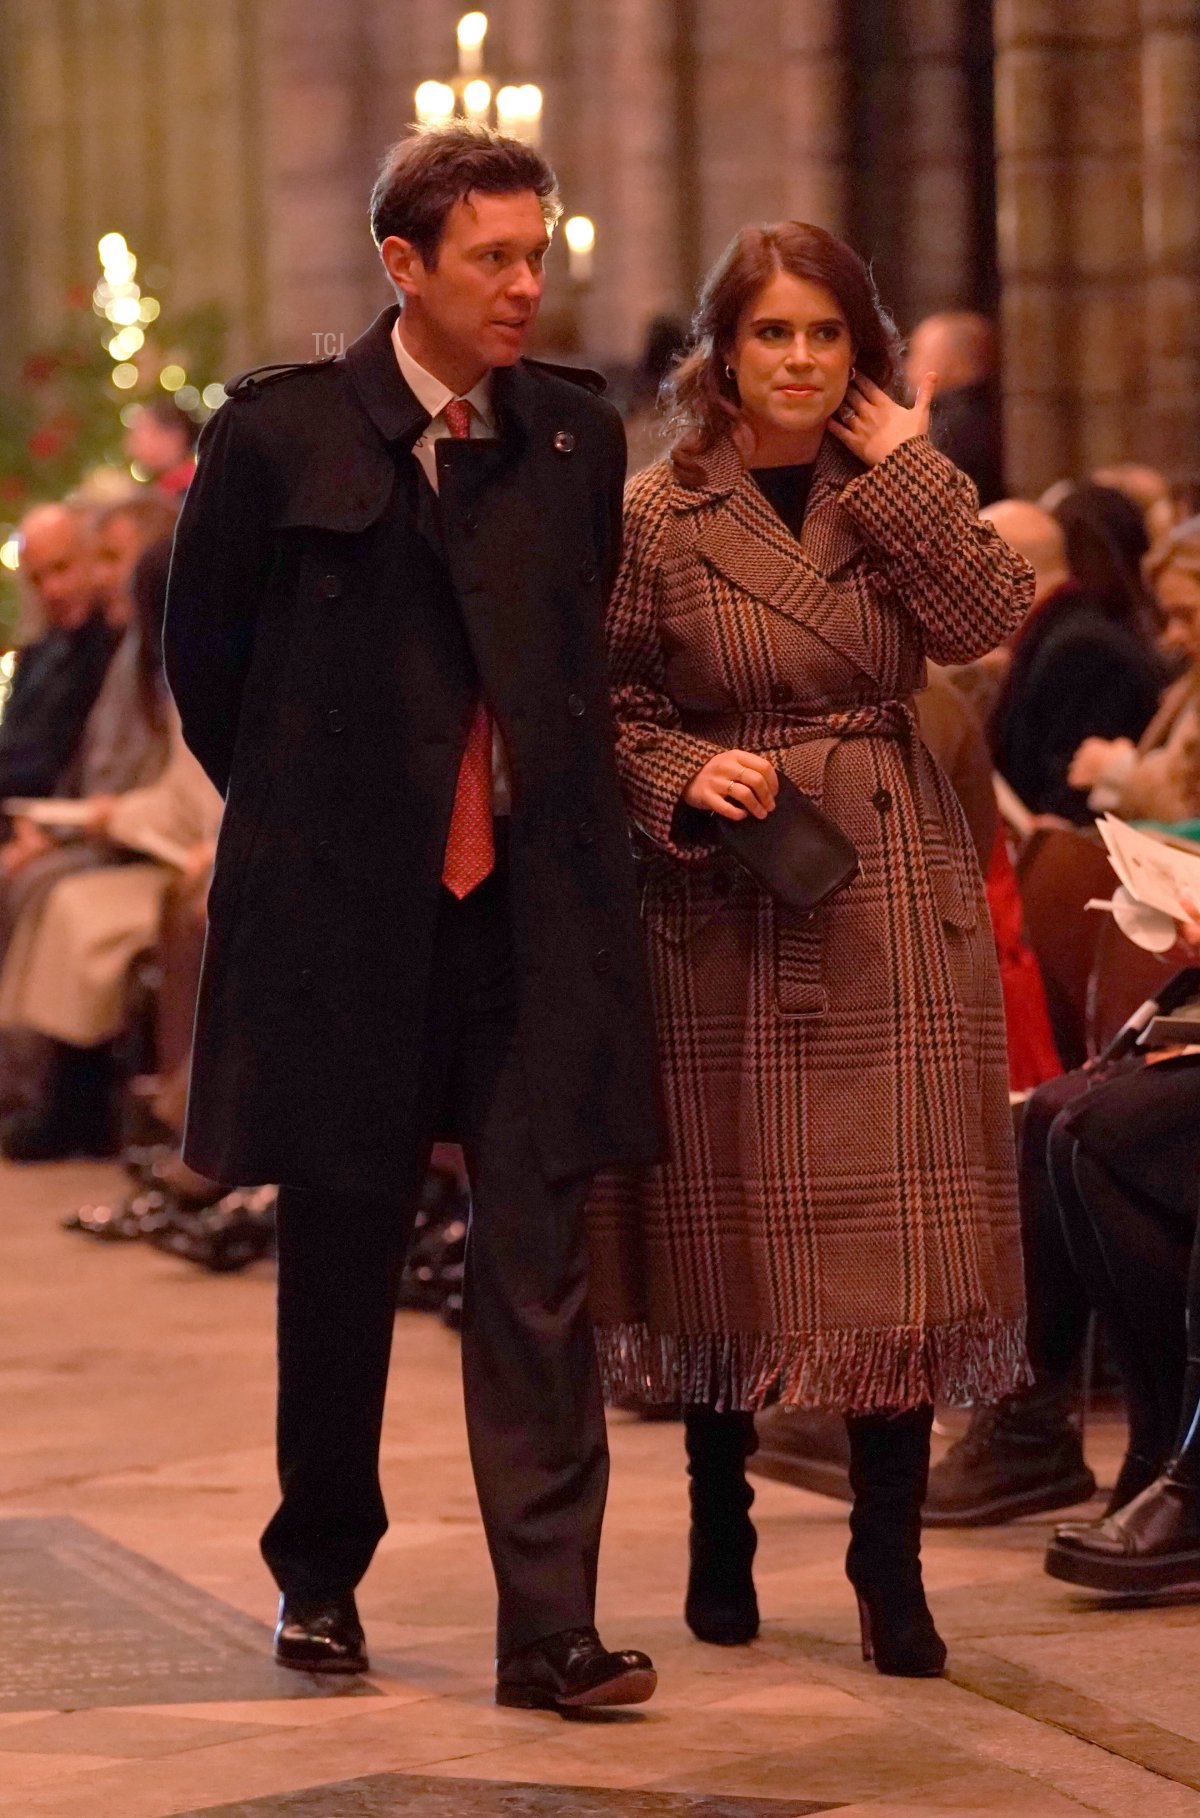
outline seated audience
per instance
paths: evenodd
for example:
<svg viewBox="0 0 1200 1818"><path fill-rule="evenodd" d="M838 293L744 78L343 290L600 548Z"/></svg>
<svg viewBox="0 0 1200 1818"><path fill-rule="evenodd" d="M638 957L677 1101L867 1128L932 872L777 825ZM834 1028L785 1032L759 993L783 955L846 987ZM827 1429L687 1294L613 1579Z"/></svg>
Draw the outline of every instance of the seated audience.
<svg viewBox="0 0 1200 1818"><path fill-rule="evenodd" d="M1024 501L1004 498L984 508L979 514L1035 569L1035 589L1031 618L1041 604L1068 580L1065 545L1062 529L1048 512ZM944 671L970 702L984 728L990 727L1012 663L1011 643L1006 643L972 663L950 666Z"/></svg>
<svg viewBox="0 0 1200 1818"><path fill-rule="evenodd" d="M1088 790L1088 805L1095 811L1109 810L1128 820L1184 821L1200 815L1200 706L1196 697L1200 677L1200 520L1198 516L1164 536L1145 559L1145 575L1154 589L1164 621L1161 645L1188 667L1167 690L1153 719L1136 745L1129 739L1088 738L1074 755L1069 772L1069 783L1078 790Z"/></svg>
<svg viewBox="0 0 1200 1818"><path fill-rule="evenodd" d="M28 952L49 898L67 877L112 863L116 850L105 832L118 796L152 781L165 767L170 719L161 658L161 622L171 546L162 539L143 554L133 572L132 591L137 611L119 655L130 653L128 662L113 665L91 714L70 770L71 791L89 801L90 811L83 836L59 842L32 821L19 818L0 855L0 958L13 942L18 954ZM111 1055L107 1049L76 1047L55 1057L66 1067L54 1066L43 1110L19 1114L5 1124L0 1143L13 1159L44 1159L53 1154L110 1150ZM69 1111L66 1130L58 1112Z"/></svg>
<svg viewBox="0 0 1200 1818"><path fill-rule="evenodd" d="M1179 520L1170 486L1162 474L1147 465L1131 462L1125 462L1095 470L1091 476L1092 482L1122 492L1142 514L1148 540L1152 545L1168 533Z"/></svg>
<svg viewBox="0 0 1200 1818"><path fill-rule="evenodd" d="M1099 1310L1117 1335L1131 1416L1131 1450L1137 1444L1136 1468L1126 1474L1129 1497L1096 1522L1062 1524L1046 1554L1046 1570L1054 1577L1110 1594L1157 1595L1200 1592L1200 1228L1177 1192L1145 1198L1138 1180L1117 1191L1102 1147L1097 1155L1087 1121L1076 1133L1063 1209L1070 1244ZM1160 1108L1166 1139L1164 1150L1151 1152L1157 1182L1173 1161L1188 1163L1193 1196L1198 1148L1194 1134L1200 1122L1200 1069L1194 1060L1184 1073L1182 1063ZM1128 1183L1133 1157L1123 1152L1118 1159L1120 1176ZM1146 1482L1155 1454L1162 1456L1161 1470ZM1171 1399L1182 1380L1182 1401Z"/></svg>
<svg viewBox="0 0 1200 1818"><path fill-rule="evenodd" d="M107 624L117 633L123 633L130 624L134 610L131 586L133 571L141 554L153 543L172 537L178 512L175 503L151 493L141 493L119 499L101 509L95 517L91 585Z"/></svg>
<svg viewBox="0 0 1200 1818"><path fill-rule="evenodd" d="M1155 615L1139 569L1148 545L1140 513L1122 494L1092 484L1073 490L1054 513L1064 534L1068 578L1043 600L1014 639L1011 667L992 719L991 734L996 766L1028 809L1082 825L1091 819L1086 792L1068 781L1071 762L1086 737L1139 739L1154 712L1165 673L1154 646Z"/></svg>
<svg viewBox="0 0 1200 1818"><path fill-rule="evenodd" d="M132 413L123 444L124 453L145 478L155 493L177 502L190 484L195 470L194 450L198 432L196 422L170 397L163 397L138 405Z"/></svg>
<svg viewBox="0 0 1200 1818"><path fill-rule="evenodd" d="M99 607L94 588L92 531L86 513L60 503L33 507L19 527L20 571L43 621L43 631L20 652L9 697L0 726L0 801L8 797L42 797L51 794L74 752L101 687L116 641Z"/></svg>
<svg viewBox="0 0 1200 1818"><path fill-rule="evenodd" d="M1004 492L1000 403L997 388L996 336L993 326L984 315L958 310L938 313L922 320L912 332L905 361L906 375L913 393L925 373L936 372L938 379L930 433L934 444L974 480L983 506L1000 499Z"/></svg>
<svg viewBox="0 0 1200 1818"><path fill-rule="evenodd" d="M1195 1222L1200 1125L1190 1107L1200 1110L1200 1056L1149 1058L1139 1049L1115 1059L1096 1061L1039 1087L1025 1104L1019 1143L1019 1192L1028 1307L1028 1345L1035 1383L993 1406L975 1408L967 1430L930 1474L926 1516L931 1525L985 1525L1084 1501L1095 1488L1071 1414L1073 1386L1091 1310L1101 1310L1128 1395L1130 1446L1108 1506L1114 1513L1158 1474L1171 1446L1182 1378L1182 1294L1187 1260L1179 1267L1179 1244L1189 1247ZM1081 1192L1093 1217L1125 1228L1130 1254L1128 1280L1103 1295L1103 1268L1083 1222ZM1154 1301L1146 1291L1146 1271L1171 1253L1175 1257L1174 1288ZM1156 1329L1153 1369L1147 1370L1134 1337ZM1128 1297L1127 1317L1115 1323L1107 1318L1112 1298ZM1191 996L1195 971L1159 991L1160 1001L1183 984Z"/></svg>

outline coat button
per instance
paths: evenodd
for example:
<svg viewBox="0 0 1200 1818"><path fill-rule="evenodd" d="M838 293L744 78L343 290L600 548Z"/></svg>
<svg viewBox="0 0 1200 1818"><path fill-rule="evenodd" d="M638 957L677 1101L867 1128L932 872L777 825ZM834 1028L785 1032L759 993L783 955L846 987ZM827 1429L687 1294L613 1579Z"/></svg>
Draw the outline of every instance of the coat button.
<svg viewBox="0 0 1200 1818"><path fill-rule="evenodd" d="M328 868L332 861L334 853L334 842L330 839L326 838L318 841L314 853L315 861L320 868Z"/></svg>
<svg viewBox="0 0 1200 1818"><path fill-rule="evenodd" d="M576 834L577 842L580 847L585 849L593 847L595 843L595 833L593 827L587 822L580 822L577 827Z"/></svg>
<svg viewBox="0 0 1200 1818"><path fill-rule="evenodd" d="M771 690L771 699L773 704L781 706L793 703L796 698L795 690L790 684L781 682L774 685Z"/></svg>
<svg viewBox="0 0 1200 1818"><path fill-rule="evenodd" d="M462 523L463 527L467 532L472 533L478 530L480 521L477 513L473 512L469 512L462 518Z"/></svg>
<svg viewBox="0 0 1200 1818"><path fill-rule="evenodd" d="M332 734L340 734L345 728L346 721L344 713L338 708L334 707L327 712L327 729Z"/></svg>
<svg viewBox="0 0 1200 1818"><path fill-rule="evenodd" d="M343 591L343 582L341 576L335 573L329 573L322 577L320 584L320 592L323 597L330 600L336 599Z"/></svg>
<svg viewBox="0 0 1200 1818"><path fill-rule="evenodd" d="M581 718L585 714L586 704L582 696L576 692L571 692L567 698L568 713L575 718Z"/></svg>
<svg viewBox="0 0 1200 1818"><path fill-rule="evenodd" d="M894 802L890 791L882 787L876 790L872 798L873 805L881 814L890 811Z"/></svg>
<svg viewBox="0 0 1200 1818"><path fill-rule="evenodd" d="M595 566L589 562L585 562L580 569L580 579L586 585L590 585L598 579L598 572Z"/></svg>
<svg viewBox="0 0 1200 1818"><path fill-rule="evenodd" d="M311 991L315 985L315 972L310 968L303 968L298 975L298 982L302 991Z"/></svg>
<svg viewBox="0 0 1200 1818"><path fill-rule="evenodd" d="M613 954L610 948L600 948L594 956L594 967L597 973L602 976L611 972L613 967Z"/></svg>
<svg viewBox="0 0 1200 1818"><path fill-rule="evenodd" d="M576 439L573 433L565 430L558 430L553 439L553 445L556 452L564 456L571 455L576 445Z"/></svg>

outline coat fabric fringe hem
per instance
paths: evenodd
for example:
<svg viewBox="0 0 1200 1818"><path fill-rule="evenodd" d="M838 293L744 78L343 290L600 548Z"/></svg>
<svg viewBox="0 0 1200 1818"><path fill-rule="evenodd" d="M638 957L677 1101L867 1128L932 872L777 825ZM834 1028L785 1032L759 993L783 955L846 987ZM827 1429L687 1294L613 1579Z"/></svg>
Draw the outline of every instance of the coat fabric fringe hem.
<svg viewBox="0 0 1200 1818"><path fill-rule="evenodd" d="M931 1403L991 1403L1033 1381L1025 1350L1025 1320L980 1319L941 1326L845 1330L812 1334L655 1334L644 1324L597 1325L596 1342L606 1402L708 1406L721 1410L755 1411L777 1397L785 1406L860 1414L903 1410Z"/></svg>

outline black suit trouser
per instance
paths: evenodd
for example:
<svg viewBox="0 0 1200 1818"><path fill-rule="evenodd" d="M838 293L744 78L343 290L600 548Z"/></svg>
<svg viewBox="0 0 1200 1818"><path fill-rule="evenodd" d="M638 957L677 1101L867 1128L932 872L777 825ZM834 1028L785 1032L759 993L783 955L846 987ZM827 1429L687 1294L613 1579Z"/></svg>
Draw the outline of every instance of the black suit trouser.
<svg viewBox="0 0 1200 1818"><path fill-rule="evenodd" d="M1179 1422L1187 1352L1186 1311L1200 1176L1200 1059L1187 1057L1153 1064L1136 1064L1097 1084L1061 1112L1052 1126L1048 1147L1049 1169L1071 1258L1093 1306L1103 1319L1127 1393L1131 1452L1156 1465L1171 1452Z"/></svg>
<svg viewBox="0 0 1200 1818"><path fill-rule="evenodd" d="M443 891L431 973L421 1105L397 1168L397 1191L388 1197L347 1196L286 1187L280 1192L278 1314L279 1393L277 1443L282 1502L263 1535L263 1555L284 1593L313 1600L339 1596L358 1584L388 1524L377 1469L398 1281L434 1136L450 1124L462 1142L473 1194L464 1287L462 1355L468 1439L480 1508L499 1593L498 1653L593 1622L600 1533L608 1479L608 1452L598 1370L587 1306L584 1181L548 1185L539 1169L516 1033L518 1004L504 866L461 903Z"/></svg>

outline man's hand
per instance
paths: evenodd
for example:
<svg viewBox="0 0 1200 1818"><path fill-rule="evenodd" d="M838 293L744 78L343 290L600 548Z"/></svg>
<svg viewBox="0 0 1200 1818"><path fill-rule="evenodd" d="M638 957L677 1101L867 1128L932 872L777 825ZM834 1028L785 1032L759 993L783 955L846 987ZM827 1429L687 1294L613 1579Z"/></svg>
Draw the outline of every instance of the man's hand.
<svg viewBox="0 0 1200 1818"><path fill-rule="evenodd" d="M690 781L681 798L691 807L710 811L733 820L744 820L748 814L763 820L774 808L779 786L778 775L770 761L758 754L732 749L713 757Z"/></svg>
<svg viewBox="0 0 1200 1818"><path fill-rule="evenodd" d="M181 869L181 876L187 886L194 888L205 880L212 867L216 850L216 842L211 840L203 840L189 847L184 857Z"/></svg>
<svg viewBox="0 0 1200 1818"><path fill-rule="evenodd" d="M899 404L866 376L859 376L851 385L842 406L828 425L831 432L869 466L877 466L906 441L928 433L933 399L937 385L937 374L929 373L922 379L911 409Z"/></svg>
<svg viewBox="0 0 1200 1818"><path fill-rule="evenodd" d="M9 840L0 848L0 867L7 876L14 876L30 862L49 850L53 843L47 834L34 822L24 817L16 817L12 824L12 833Z"/></svg>
<svg viewBox="0 0 1200 1818"><path fill-rule="evenodd" d="M1181 902L1189 919L1176 923L1177 933L1177 944L1167 957L1195 964L1200 961L1200 910L1192 899L1181 895Z"/></svg>
<svg viewBox="0 0 1200 1818"><path fill-rule="evenodd" d="M87 799L84 805L87 816L84 827L89 834L100 836L107 834L112 815L120 798L115 795L98 795Z"/></svg>
<svg viewBox="0 0 1200 1818"><path fill-rule="evenodd" d="M1081 744L1071 762L1068 772L1068 782L1072 788L1091 790L1119 753L1127 752L1132 756L1135 752L1135 747L1129 739L1108 740L1098 737L1090 737Z"/></svg>

